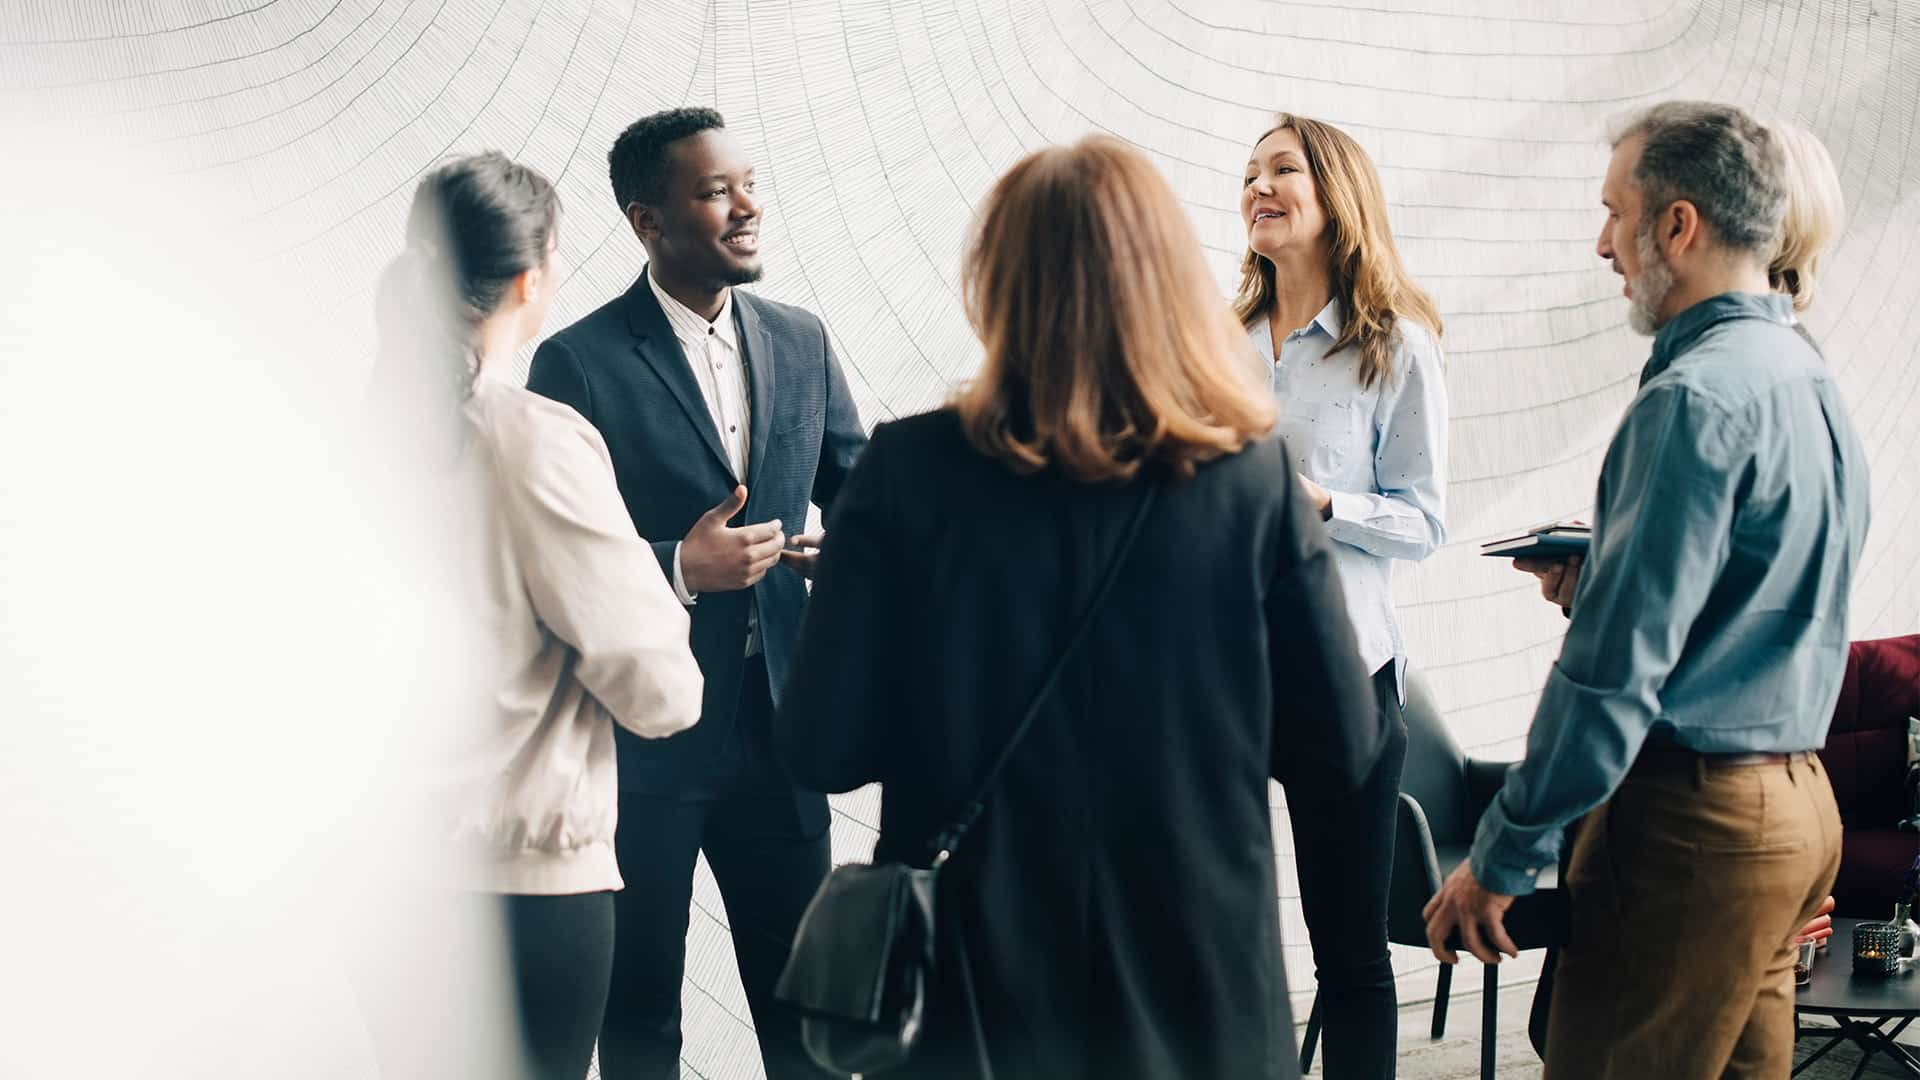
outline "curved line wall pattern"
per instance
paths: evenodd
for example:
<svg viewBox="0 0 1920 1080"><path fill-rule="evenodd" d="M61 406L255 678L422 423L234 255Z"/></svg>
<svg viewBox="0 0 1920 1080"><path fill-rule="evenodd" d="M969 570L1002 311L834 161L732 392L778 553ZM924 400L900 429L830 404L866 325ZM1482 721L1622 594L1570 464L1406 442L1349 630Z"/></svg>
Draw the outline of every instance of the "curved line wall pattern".
<svg viewBox="0 0 1920 1080"><path fill-rule="evenodd" d="M1855 595L1855 637L1920 629L1920 269L1920 4L1910 0L1355 0L184 0L99 4L19 0L0 9L0 104L28 104L103 125L219 201L251 238L261 269L301 279L311 298L309 336L366 359L372 277L397 246L405 203L420 171L446 152L499 147L556 176L570 213L561 240L567 275L551 320L560 326L627 286L642 258L607 192L605 149L636 115L686 102L719 106L756 155L768 210L766 295L808 307L826 318L864 414L872 422L932 406L978 362L958 301L958 254L974 208L995 176L1030 148L1099 129L1147 150L1179 191L1226 292L1241 249L1237 185L1249 143L1278 107L1328 118L1352 132L1379 161L1404 256L1444 311L1453 417L1451 545L1397 582L1413 663L1427 672L1462 742L1481 754L1516 755L1564 625L1521 575L1473 554L1477 542L1517 525L1580 512L1648 345L1627 331L1616 278L1593 253L1605 121L1635 105L1675 96L1724 99L1811 127L1833 151L1849 204L1849 223L1809 321L1839 375L1873 459L1876 520ZM717 893L703 867L696 887L686 982L687 1074L716 1079L759 1076ZM1284 813L1277 816L1283 915L1295 993L1312 987ZM877 791L835 800L838 857L863 856L878 818ZM1403 1001L1428 994L1427 958L1402 950Z"/></svg>

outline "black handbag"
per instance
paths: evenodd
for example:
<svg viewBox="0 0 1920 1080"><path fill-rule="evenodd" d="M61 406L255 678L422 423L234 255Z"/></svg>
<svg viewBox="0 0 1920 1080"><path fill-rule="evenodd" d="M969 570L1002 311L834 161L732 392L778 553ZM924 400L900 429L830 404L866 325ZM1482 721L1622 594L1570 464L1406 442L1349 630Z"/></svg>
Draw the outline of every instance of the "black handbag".
<svg viewBox="0 0 1920 1080"><path fill-rule="evenodd" d="M1157 495L1150 483L1069 639L1055 659L1019 722L983 775L963 810L929 843L924 866L898 862L844 865L836 868L820 886L801 919L790 955L774 995L800 1013L803 1045L816 1063L831 1072L872 1074L906 1062L922 1030L935 968L935 904L937 876L983 811L986 799L1049 697L1114 582ZM972 1000L967 1001L981 1067L990 1074L977 1011ZM973 998L971 972L963 946L958 952L966 995Z"/></svg>

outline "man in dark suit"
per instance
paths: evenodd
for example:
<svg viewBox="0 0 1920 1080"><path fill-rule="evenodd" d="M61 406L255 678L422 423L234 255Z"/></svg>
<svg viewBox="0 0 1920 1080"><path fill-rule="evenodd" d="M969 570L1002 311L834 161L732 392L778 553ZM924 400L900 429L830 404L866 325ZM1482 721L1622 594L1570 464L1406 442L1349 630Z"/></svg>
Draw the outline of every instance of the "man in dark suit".
<svg viewBox="0 0 1920 1080"><path fill-rule="evenodd" d="M663 740L642 740L617 732L620 787L617 853L626 888L617 895L615 968L598 1050L606 1080L679 1077L680 1001L695 855L704 851L724 900L742 979L769 1079L822 1076L799 1045L797 1019L770 997L803 910L830 867L825 795L796 788L770 756L770 722L790 662L819 536L796 536L801 551L787 546L785 528L803 530L809 501L828 506L867 440L821 320L803 310L734 290L761 276L753 169L742 147L711 109L676 109L642 118L620 135L609 156L613 191L650 261L630 290L547 340L534 355L529 388L574 407L604 435L628 512L691 613L691 645L706 679L701 720L694 728Z"/></svg>

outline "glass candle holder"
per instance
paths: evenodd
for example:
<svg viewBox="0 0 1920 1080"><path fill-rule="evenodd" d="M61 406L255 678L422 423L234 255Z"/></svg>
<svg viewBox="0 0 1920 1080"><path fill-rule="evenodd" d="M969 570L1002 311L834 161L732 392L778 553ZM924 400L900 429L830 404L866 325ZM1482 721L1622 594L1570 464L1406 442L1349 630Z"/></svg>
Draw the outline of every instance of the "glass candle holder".
<svg viewBox="0 0 1920 1080"><path fill-rule="evenodd" d="M1886 922L1863 922L1855 925L1852 932L1853 968L1858 973L1874 975L1890 975L1898 970L1901 962L1902 928Z"/></svg>
<svg viewBox="0 0 1920 1080"><path fill-rule="evenodd" d="M1816 953L1816 943L1810 939L1796 942L1796 949L1794 971L1794 981L1796 986L1810 985L1812 968Z"/></svg>

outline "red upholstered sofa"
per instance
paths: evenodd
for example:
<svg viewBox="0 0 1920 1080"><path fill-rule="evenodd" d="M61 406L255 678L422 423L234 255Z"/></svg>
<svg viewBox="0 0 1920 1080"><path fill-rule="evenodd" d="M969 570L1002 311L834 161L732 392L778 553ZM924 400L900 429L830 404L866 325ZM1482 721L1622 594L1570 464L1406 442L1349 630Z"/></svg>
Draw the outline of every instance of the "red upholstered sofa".
<svg viewBox="0 0 1920 1080"><path fill-rule="evenodd" d="M1832 781L1844 825L1843 856L1834 891L1837 915L1885 919L1892 913L1904 874L1920 853L1920 833L1899 831L1896 824L1909 814L1905 792L1907 717L1920 715L1920 635L1852 642L1843 685L1826 744L1820 754Z"/></svg>

